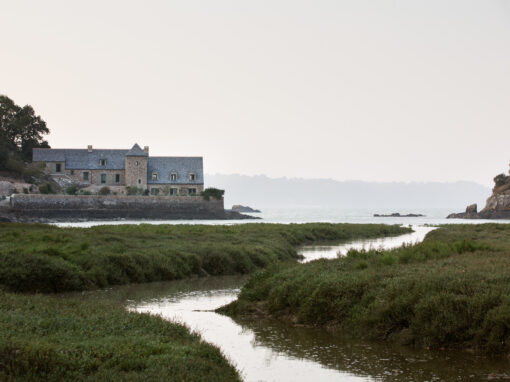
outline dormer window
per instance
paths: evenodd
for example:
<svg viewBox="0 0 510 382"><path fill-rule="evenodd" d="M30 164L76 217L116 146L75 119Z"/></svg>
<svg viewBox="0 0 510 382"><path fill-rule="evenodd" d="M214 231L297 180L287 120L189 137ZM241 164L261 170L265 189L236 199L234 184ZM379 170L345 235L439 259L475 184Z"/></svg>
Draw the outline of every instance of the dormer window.
<svg viewBox="0 0 510 382"><path fill-rule="evenodd" d="M152 179L153 181L157 181L158 179L158 174L157 172L153 172L152 175Z"/></svg>
<svg viewBox="0 0 510 382"><path fill-rule="evenodd" d="M102 166L106 166L106 159L100 159L100 165Z"/></svg>
<svg viewBox="0 0 510 382"><path fill-rule="evenodd" d="M195 173L190 173L189 175L189 179L190 181L194 181L196 180L196 176Z"/></svg>
<svg viewBox="0 0 510 382"><path fill-rule="evenodd" d="M172 181L176 181L177 179L177 173L173 172L170 174L170 180Z"/></svg>

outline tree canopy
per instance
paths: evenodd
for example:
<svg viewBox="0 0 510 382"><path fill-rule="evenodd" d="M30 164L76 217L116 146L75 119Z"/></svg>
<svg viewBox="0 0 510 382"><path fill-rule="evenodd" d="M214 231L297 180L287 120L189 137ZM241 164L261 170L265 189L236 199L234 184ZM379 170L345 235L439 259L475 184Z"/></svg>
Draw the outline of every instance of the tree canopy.
<svg viewBox="0 0 510 382"><path fill-rule="evenodd" d="M32 106L26 105L22 107L16 104L8 97L4 95L0 95L0 168L4 168L10 158L26 161L31 161L32 157L32 149L39 147L49 147L48 142L42 137L49 133L46 123L41 117L36 115Z"/></svg>

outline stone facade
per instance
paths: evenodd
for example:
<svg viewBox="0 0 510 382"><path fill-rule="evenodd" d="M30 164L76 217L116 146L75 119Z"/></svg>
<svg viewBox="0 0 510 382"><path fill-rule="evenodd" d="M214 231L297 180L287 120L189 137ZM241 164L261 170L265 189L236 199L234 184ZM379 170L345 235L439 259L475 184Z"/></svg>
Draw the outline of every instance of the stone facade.
<svg viewBox="0 0 510 382"><path fill-rule="evenodd" d="M108 149L94 149L91 145L84 149L46 149L38 148L33 150L33 161L46 164L47 172L65 183L78 183L81 187L85 187L90 191L95 191L97 187L124 187L123 192L115 191L121 194L126 192L125 187L132 187L148 191L152 196L163 195L170 195L174 196L199 194L204 189L203 162L202 157L149 157L149 147L142 149L137 143L130 150Z"/></svg>
<svg viewBox="0 0 510 382"><path fill-rule="evenodd" d="M170 196L174 196L199 195L204 189L203 185L190 184L178 185L174 185L168 184L170 185L150 185L148 187L150 195Z"/></svg>
<svg viewBox="0 0 510 382"><path fill-rule="evenodd" d="M126 186L147 189L147 157L139 156L126 156L125 161L125 182Z"/></svg>
<svg viewBox="0 0 510 382"><path fill-rule="evenodd" d="M113 186L126 186L125 171L123 170L87 170L83 169L81 170L66 170L65 173L66 176L71 179L75 182L84 185Z"/></svg>

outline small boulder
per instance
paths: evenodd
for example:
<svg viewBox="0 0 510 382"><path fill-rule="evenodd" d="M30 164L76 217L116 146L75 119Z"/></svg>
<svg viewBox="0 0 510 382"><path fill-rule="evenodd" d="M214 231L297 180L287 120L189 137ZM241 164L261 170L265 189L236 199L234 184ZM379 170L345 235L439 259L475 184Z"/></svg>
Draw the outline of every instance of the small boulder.
<svg viewBox="0 0 510 382"><path fill-rule="evenodd" d="M14 193L16 189L13 183L6 181L0 181L0 199L2 199L13 194Z"/></svg>
<svg viewBox="0 0 510 382"><path fill-rule="evenodd" d="M477 213L477 205L476 203L471 205L470 205L466 207L466 211L464 212L469 213Z"/></svg>

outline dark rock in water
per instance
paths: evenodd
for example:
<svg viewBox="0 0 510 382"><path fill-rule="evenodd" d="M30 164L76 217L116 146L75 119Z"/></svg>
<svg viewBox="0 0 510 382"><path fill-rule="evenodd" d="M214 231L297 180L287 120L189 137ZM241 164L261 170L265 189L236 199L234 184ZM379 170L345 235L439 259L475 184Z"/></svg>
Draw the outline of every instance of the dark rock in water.
<svg viewBox="0 0 510 382"><path fill-rule="evenodd" d="M399 213L393 213L391 214L375 214L372 216L377 217L422 217L426 215L420 214L413 214L415 213L405 214L403 215Z"/></svg>
<svg viewBox="0 0 510 382"><path fill-rule="evenodd" d="M248 206L237 205L233 205L231 209L231 211L245 213L259 213L262 211L255 209L254 209Z"/></svg>

